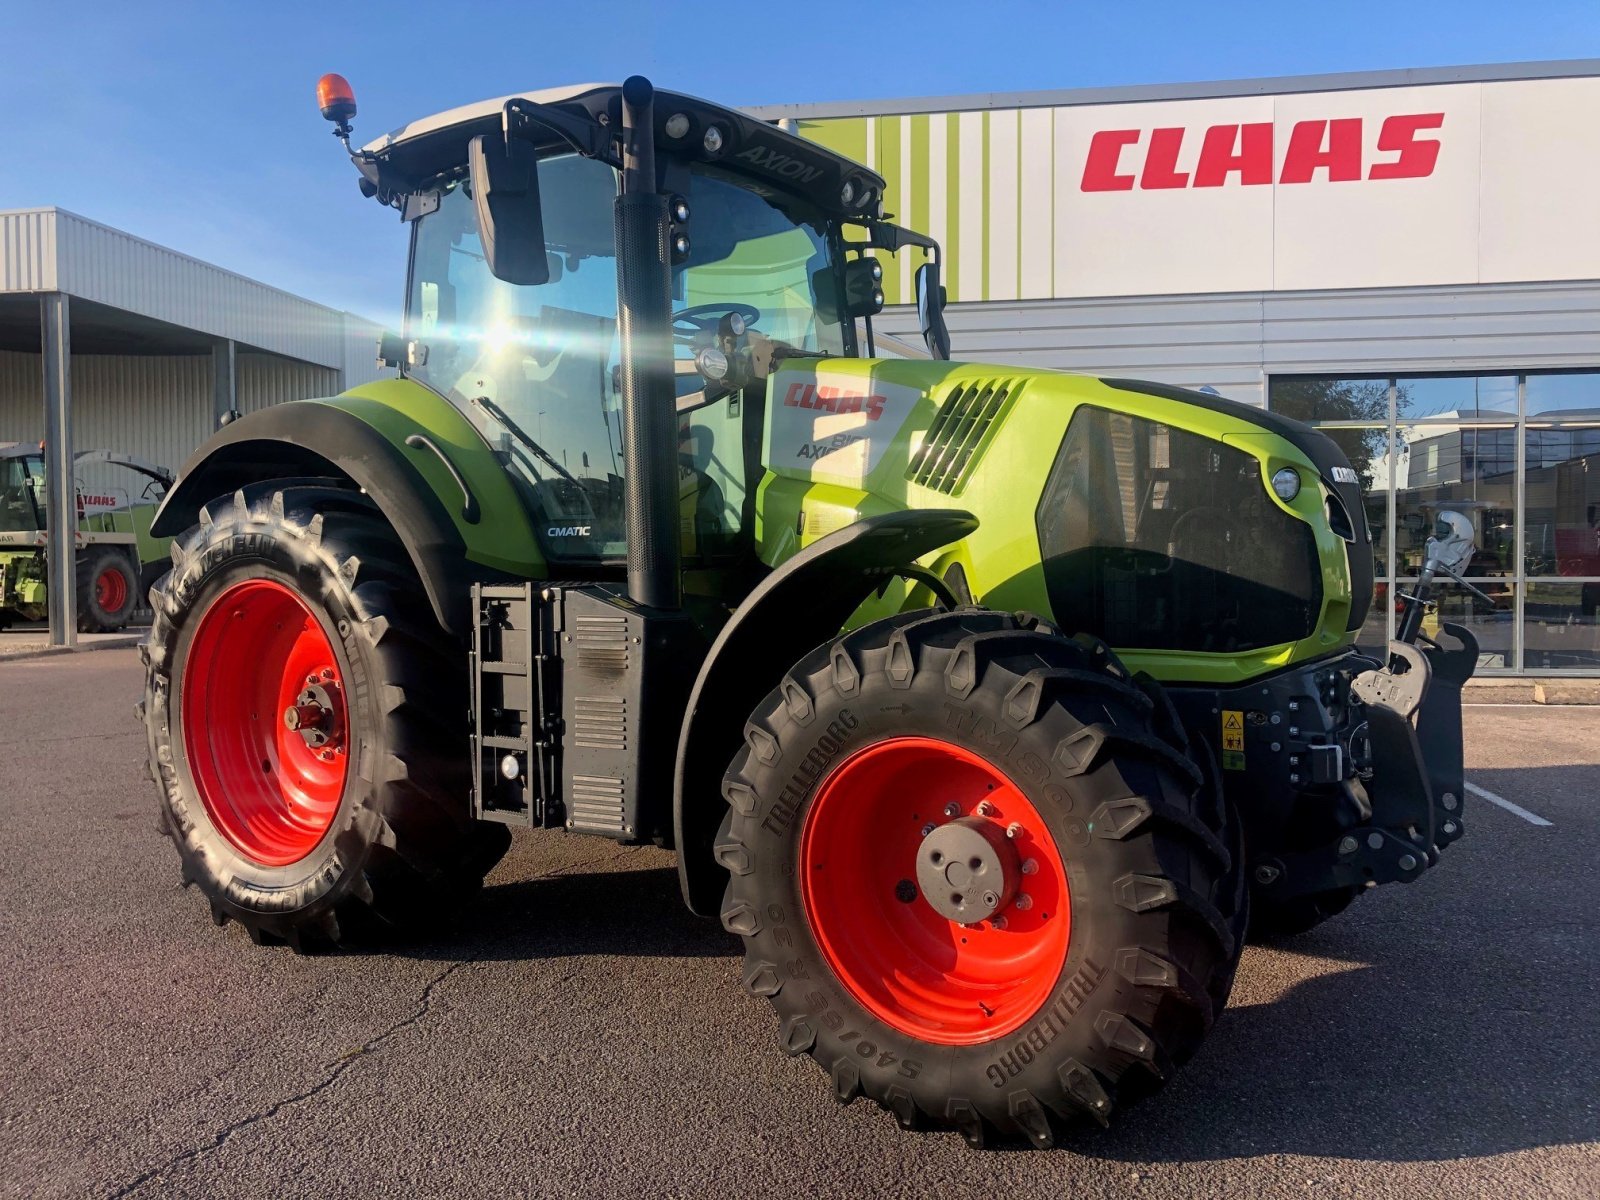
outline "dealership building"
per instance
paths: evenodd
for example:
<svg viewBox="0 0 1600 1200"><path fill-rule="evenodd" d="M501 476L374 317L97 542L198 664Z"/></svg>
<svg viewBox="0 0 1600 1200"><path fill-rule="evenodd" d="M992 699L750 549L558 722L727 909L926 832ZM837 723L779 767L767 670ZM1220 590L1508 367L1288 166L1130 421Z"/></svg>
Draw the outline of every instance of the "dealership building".
<svg viewBox="0 0 1600 1200"><path fill-rule="evenodd" d="M1392 631L1393 596L1418 569L1435 513L1448 507L1471 516L1480 546L1468 570L1490 603L1452 590L1442 615L1472 626L1484 650L1479 673L1600 673L1600 59L1175 85L767 107L756 111L869 164L887 179L886 210L942 242L954 357L1149 379L1212 390L1319 424L1345 447L1368 492L1380 591L1362 641L1380 644ZM889 330L915 336L910 253L885 267Z"/></svg>

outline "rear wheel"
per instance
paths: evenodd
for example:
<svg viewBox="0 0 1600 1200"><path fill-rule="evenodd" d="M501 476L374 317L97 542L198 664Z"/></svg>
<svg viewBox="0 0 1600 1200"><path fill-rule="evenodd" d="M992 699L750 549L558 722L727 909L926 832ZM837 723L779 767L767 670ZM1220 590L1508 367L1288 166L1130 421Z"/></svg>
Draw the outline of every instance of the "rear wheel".
<svg viewBox="0 0 1600 1200"><path fill-rule="evenodd" d="M138 602L137 574L127 553L113 547L90 547L78 555L76 582L78 610L78 628L80 632L109 632L127 627Z"/></svg>
<svg viewBox="0 0 1600 1200"><path fill-rule="evenodd" d="M1131 678L1102 643L1066 637L1032 619L971 610L903 615L857 630L804 659L756 711L724 783L730 809L715 850L730 874L722 921L746 942L745 986L775 1005L786 1050L811 1055L828 1073L841 1103L866 1094L903 1124L955 1127L976 1145L994 1133L1049 1146L1063 1123L1087 1116L1104 1123L1113 1110L1157 1088L1198 1046L1227 999L1244 929L1244 890L1230 842L1237 834L1201 770L1171 738L1181 736L1159 691Z"/></svg>
<svg viewBox="0 0 1600 1200"><path fill-rule="evenodd" d="M256 941L287 941L301 950L335 942L376 920L402 926L430 922L472 893L509 842L508 830L469 818L465 654L436 625L408 559L392 531L366 499L344 489L263 485L207 506L201 525L176 543L174 568L154 589L155 621L148 647L145 721L161 798L160 823L179 851L183 879L205 892L216 922L239 921Z"/></svg>

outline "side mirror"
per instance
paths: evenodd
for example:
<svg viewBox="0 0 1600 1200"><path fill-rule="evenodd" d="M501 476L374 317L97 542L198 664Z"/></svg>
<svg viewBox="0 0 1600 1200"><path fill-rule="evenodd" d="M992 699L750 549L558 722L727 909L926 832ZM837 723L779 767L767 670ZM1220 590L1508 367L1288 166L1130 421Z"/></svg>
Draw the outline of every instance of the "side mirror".
<svg viewBox="0 0 1600 1200"><path fill-rule="evenodd" d="M537 154L531 142L490 134L475 136L469 144L469 174L480 239L487 266L495 277L515 285L540 285L549 280L537 171Z"/></svg>
<svg viewBox="0 0 1600 1200"><path fill-rule="evenodd" d="M883 310L885 299L881 284L882 276L882 266L875 258L862 257L846 263L844 268L845 286L845 308L847 316L853 318L875 316Z"/></svg>
<svg viewBox="0 0 1600 1200"><path fill-rule="evenodd" d="M1475 529L1470 519L1461 513L1450 510L1442 510L1436 519L1434 535L1427 540L1426 557L1437 559L1451 574L1460 574L1470 561L1475 549Z"/></svg>
<svg viewBox="0 0 1600 1200"><path fill-rule="evenodd" d="M948 360L950 355L950 337L943 315L946 299L945 289L940 282L939 263L935 258L918 268L915 275L916 302L920 328L930 353L935 359Z"/></svg>

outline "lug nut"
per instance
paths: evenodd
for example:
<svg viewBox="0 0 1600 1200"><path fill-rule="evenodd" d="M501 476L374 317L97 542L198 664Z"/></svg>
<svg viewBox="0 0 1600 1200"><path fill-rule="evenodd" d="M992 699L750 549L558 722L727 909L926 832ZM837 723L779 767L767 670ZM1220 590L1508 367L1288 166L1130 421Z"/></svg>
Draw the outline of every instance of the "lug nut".
<svg viewBox="0 0 1600 1200"><path fill-rule="evenodd" d="M1338 847L1338 853L1342 856L1346 856L1355 852L1358 847L1358 843L1355 837L1347 835L1340 840Z"/></svg>
<svg viewBox="0 0 1600 1200"><path fill-rule="evenodd" d="M992 815L994 811L993 807L988 801L982 801L977 805L976 810L977 815L987 817Z"/></svg>
<svg viewBox="0 0 1600 1200"><path fill-rule="evenodd" d="M1007 837L1011 839L1015 839L1021 835L1023 831L1022 826L1017 822L1013 822L1007 826L1005 832Z"/></svg>
<svg viewBox="0 0 1600 1200"><path fill-rule="evenodd" d="M932 822L924 825L921 830L921 836L926 837L932 833L936 827Z"/></svg>
<svg viewBox="0 0 1600 1200"><path fill-rule="evenodd" d="M1413 856L1409 854L1404 854L1398 860L1398 865L1402 871L1409 871L1416 867L1417 863L1417 859Z"/></svg>
<svg viewBox="0 0 1600 1200"><path fill-rule="evenodd" d="M1443 832L1448 835L1454 835L1458 827L1454 821L1446 821L1443 826Z"/></svg>
<svg viewBox="0 0 1600 1200"><path fill-rule="evenodd" d="M959 816L961 811L959 804L951 802L946 804L943 810L945 816L952 818Z"/></svg>
<svg viewBox="0 0 1600 1200"><path fill-rule="evenodd" d="M997 930L1004 930L1007 926L1007 919L1003 916L995 916L991 922L992 927Z"/></svg>
<svg viewBox="0 0 1600 1200"><path fill-rule="evenodd" d="M1019 911L1028 911L1032 906L1032 898L1025 893L1019 893L1014 901L1014 907Z"/></svg>
<svg viewBox="0 0 1600 1200"><path fill-rule="evenodd" d="M1256 868L1254 874L1257 882L1264 885L1269 885L1275 881L1281 873L1278 867L1268 864L1262 864Z"/></svg>
<svg viewBox="0 0 1600 1200"><path fill-rule="evenodd" d="M1023 875L1030 876L1037 873L1038 869L1038 865L1036 860L1030 858L1024 861L1021 866L1021 871Z"/></svg>

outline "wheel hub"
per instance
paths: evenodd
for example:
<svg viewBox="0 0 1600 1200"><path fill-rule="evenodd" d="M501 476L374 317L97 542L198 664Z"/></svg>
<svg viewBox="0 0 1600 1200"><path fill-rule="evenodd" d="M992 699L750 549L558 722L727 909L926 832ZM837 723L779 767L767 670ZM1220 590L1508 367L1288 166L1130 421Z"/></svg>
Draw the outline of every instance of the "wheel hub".
<svg viewBox="0 0 1600 1200"><path fill-rule="evenodd" d="M990 919L1014 899L1021 873L1021 860L1014 847L995 823L970 815L937 827L921 839L916 858L918 884L925 901L947 920L968 925Z"/></svg>
<svg viewBox="0 0 1600 1200"><path fill-rule="evenodd" d="M339 734L336 704L328 687L315 682L299 693L294 704L285 709L283 720L287 729L300 735L306 746L318 750L327 749Z"/></svg>

